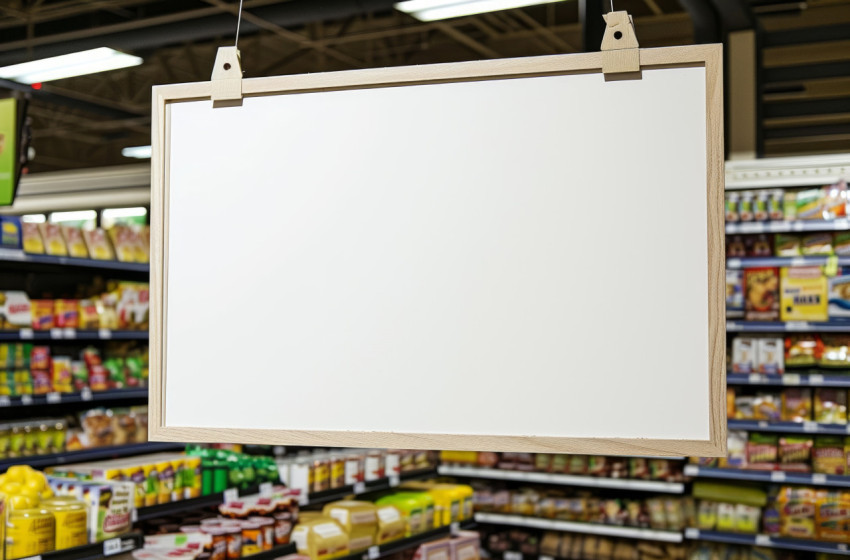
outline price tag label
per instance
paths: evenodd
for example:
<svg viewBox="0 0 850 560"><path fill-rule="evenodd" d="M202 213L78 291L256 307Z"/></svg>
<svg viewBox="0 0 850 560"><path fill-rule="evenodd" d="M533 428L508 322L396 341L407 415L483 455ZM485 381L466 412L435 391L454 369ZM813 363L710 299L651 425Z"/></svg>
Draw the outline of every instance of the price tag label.
<svg viewBox="0 0 850 560"><path fill-rule="evenodd" d="M369 560L374 560L380 557L380 550L379 546L371 546L368 550L368 556Z"/></svg>
<svg viewBox="0 0 850 560"><path fill-rule="evenodd" d="M112 337L112 331L109 329L99 329L98 332L98 337L101 339L111 339Z"/></svg>
<svg viewBox="0 0 850 560"><path fill-rule="evenodd" d="M364 482L356 482L353 487L353 492L356 494L360 494L365 493L366 489L365 484Z"/></svg>
<svg viewBox="0 0 850 560"><path fill-rule="evenodd" d="M63 337L63 333L62 329L57 328L53 328L51 329L50 330L50 337L53 339L62 339Z"/></svg>
<svg viewBox="0 0 850 560"><path fill-rule="evenodd" d="M264 497L271 497L273 492L273 486L271 482L266 482L259 485L259 494Z"/></svg>
<svg viewBox="0 0 850 560"><path fill-rule="evenodd" d="M34 333L32 329L30 328L23 328L19 330L20 337L21 339L26 340L31 339L34 337Z"/></svg>
<svg viewBox="0 0 850 560"><path fill-rule="evenodd" d="M802 231L804 230L804 226L803 222L799 221L795 221L797 222L792 222L792 227L793 231Z"/></svg>
<svg viewBox="0 0 850 560"><path fill-rule="evenodd" d="M736 258L732 258L727 260L727 268L730 269L737 269L741 267L741 260Z"/></svg>
<svg viewBox="0 0 850 560"><path fill-rule="evenodd" d="M769 231L774 232L781 232L789 230L789 222L769 222L768 227Z"/></svg>
<svg viewBox="0 0 850 560"><path fill-rule="evenodd" d="M91 389L87 387L85 387L80 391L80 396L82 401L91 401L93 397Z"/></svg>
<svg viewBox="0 0 850 560"><path fill-rule="evenodd" d="M503 553L503 559L506 560L523 560L523 556L520 552L512 551L507 551Z"/></svg>
<svg viewBox="0 0 850 560"><path fill-rule="evenodd" d="M458 534L460 530L460 526L459 522L452 522L450 525L450 532L453 536Z"/></svg>
<svg viewBox="0 0 850 560"><path fill-rule="evenodd" d="M782 378L784 385L798 385L802 382L799 374L785 374Z"/></svg>
<svg viewBox="0 0 850 560"><path fill-rule="evenodd" d="M31 395L26 394L21 396L21 404L27 406L32 405L33 401L33 399Z"/></svg>
<svg viewBox="0 0 850 560"><path fill-rule="evenodd" d="M790 266L804 266L808 263L807 262L805 258L796 257L792 257L790 262Z"/></svg>
<svg viewBox="0 0 850 560"><path fill-rule="evenodd" d="M849 436L850 434L850 425L849 423L846 427L846 432Z"/></svg>
<svg viewBox="0 0 850 560"><path fill-rule="evenodd" d="M0 407L9 407L11 404L11 400L9 396L3 395L1 396L0 397Z"/></svg>
<svg viewBox="0 0 850 560"><path fill-rule="evenodd" d="M775 471L771 473L771 481L774 482L784 482L786 479L786 473L782 471Z"/></svg>
<svg viewBox="0 0 850 560"><path fill-rule="evenodd" d="M113 538L103 541L103 552L104 556L109 556L121 553L122 549L121 538Z"/></svg>
<svg viewBox="0 0 850 560"><path fill-rule="evenodd" d="M753 373L749 374L748 379L749 383L754 384L762 384L764 381L764 379L760 374L756 373Z"/></svg>
<svg viewBox="0 0 850 560"><path fill-rule="evenodd" d="M803 431L806 432L817 432L818 430L818 425L816 422L810 421L804 421L803 424Z"/></svg>
<svg viewBox="0 0 850 560"><path fill-rule="evenodd" d="M131 511L131 521L134 523L138 521L138 510L134 508Z"/></svg>
<svg viewBox="0 0 850 560"><path fill-rule="evenodd" d="M809 376L809 381L811 385L821 385L824 383L824 379L823 375L819 374L812 374L810 375Z"/></svg>
<svg viewBox="0 0 850 560"><path fill-rule="evenodd" d="M239 497L238 489L234 488L231 488L224 491L223 495L223 499L224 503L229 503L233 502L238 501Z"/></svg>
<svg viewBox="0 0 850 560"><path fill-rule="evenodd" d="M764 225L760 223L756 222L745 222L740 224L740 229L742 233L760 233L764 231Z"/></svg>
<svg viewBox="0 0 850 560"><path fill-rule="evenodd" d="M390 475L388 478L388 482L390 487L395 487L399 486L400 482L400 478L399 475Z"/></svg>
<svg viewBox="0 0 850 560"><path fill-rule="evenodd" d="M63 337L67 339L75 339L76 337L76 330L71 328L65 328L63 331Z"/></svg>
<svg viewBox="0 0 850 560"><path fill-rule="evenodd" d="M546 555L541 555L538 560L554 560L554 558L550 556Z"/></svg>
<svg viewBox="0 0 850 560"><path fill-rule="evenodd" d="M755 536L755 542L756 546L772 546L772 541L770 537L765 535L760 534Z"/></svg>
<svg viewBox="0 0 850 560"><path fill-rule="evenodd" d="M736 331L740 330L740 328L739 324L733 321L727 321L727 330L732 331Z"/></svg>
<svg viewBox="0 0 850 560"><path fill-rule="evenodd" d="M786 331L805 331L810 330L809 324L807 322L799 321L790 321L786 323Z"/></svg>
<svg viewBox="0 0 850 560"><path fill-rule="evenodd" d="M812 483L815 484L824 484L827 482L826 475L821 473L816 473L812 475Z"/></svg>
<svg viewBox="0 0 850 560"><path fill-rule="evenodd" d="M42 559L41 555L35 555L37 556L32 556L19 559L21 560L42 560Z"/></svg>
<svg viewBox="0 0 850 560"><path fill-rule="evenodd" d="M61 399L61 394L56 392L51 392L46 395L46 402L49 404L57 404L61 402L62 398Z"/></svg>
<svg viewBox="0 0 850 560"><path fill-rule="evenodd" d="M689 464L685 466L684 470L684 474L687 476L698 476L699 474L699 467L696 465Z"/></svg>
<svg viewBox="0 0 850 560"><path fill-rule="evenodd" d="M837 549L841 551L846 551L850 550L850 548L848 548L848 545L843 543L839 543L838 545L837 543Z"/></svg>
<svg viewBox="0 0 850 560"><path fill-rule="evenodd" d="M768 428L769 426L768 422L766 421L759 421L758 423L758 427L761 428Z"/></svg>
<svg viewBox="0 0 850 560"><path fill-rule="evenodd" d="M686 528L685 531L685 537L691 539L699 539L700 535L700 531L698 529L694 528Z"/></svg>

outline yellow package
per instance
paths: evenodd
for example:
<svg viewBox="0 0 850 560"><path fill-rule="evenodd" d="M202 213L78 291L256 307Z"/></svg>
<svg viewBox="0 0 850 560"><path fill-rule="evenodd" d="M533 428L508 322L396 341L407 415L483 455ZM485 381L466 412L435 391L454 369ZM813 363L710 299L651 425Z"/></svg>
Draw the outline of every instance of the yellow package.
<svg viewBox="0 0 850 560"><path fill-rule="evenodd" d="M810 488L788 487L782 487L778 495L777 502L780 515L780 534L785 537L805 539L812 539L816 537L815 511L816 507L814 490Z"/></svg>
<svg viewBox="0 0 850 560"><path fill-rule="evenodd" d="M311 560L327 560L349 555L349 539L337 522L323 515L309 521L302 521L292 530L291 539L295 544L298 553L310 556Z"/></svg>
<svg viewBox="0 0 850 560"><path fill-rule="evenodd" d="M815 519L816 525L817 539L836 542L850 542L850 494L833 491L819 491L817 494Z"/></svg>
<svg viewBox="0 0 850 560"><path fill-rule="evenodd" d="M33 254L44 254L45 250L44 242L43 240L37 224L24 222L22 225L23 239L23 248L26 253Z"/></svg>
<svg viewBox="0 0 850 560"><path fill-rule="evenodd" d="M67 246L68 253L71 257L84 258L88 258L89 254L80 228L69 226L62 226L61 229L62 234Z"/></svg>
<svg viewBox="0 0 850 560"><path fill-rule="evenodd" d="M164 460L156 463L156 469L159 480L157 498L157 503L160 504L170 503L175 482L175 474L171 460Z"/></svg>
<svg viewBox="0 0 850 560"><path fill-rule="evenodd" d="M64 239L62 235L60 226L56 224L42 223L38 225L45 247L45 251L48 255L59 256L68 256L67 247Z"/></svg>
<svg viewBox="0 0 850 560"><path fill-rule="evenodd" d="M98 260L114 260L114 254L110 243L105 232L101 228L83 231L83 237L89 252L90 258Z"/></svg>
<svg viewBox="0 0 850 560"><path fill-rule="evenodd" d="M378 521L375 504L368 502L349 500L344 500L324 505L323 514L337 521L349 537L349 547L352 552L366 549L375 544L375 539Z"/></svg>
<svg viewBox="0 0 850 560"><path fill-rule="evenodd" d="M780 300L780 312L782 321L828 321L827 300L827 280L820 267L789 267L781 269Z"/></svg>
<svg viewBox="0 0 850 560"><path fill-rule="evenodd" d="M830 424L847 424L848 417L847 414L847 391L843 389L825 388L815 388L814 409L814 418L816 422Z"/></svg>
<svg viewBox="0 0 850 560"><path fill-rule="evenodd" d="M122 262L136 262L137 245L135 233L127 226L117 225L108 230L109 237L115 250L117 259Z"/></svg>
<svg viewBox="0 0 850 560"><path fill-rule="evenodd" d="M183 483L184 499L200 497L201 493L201 462L201 458L196 456L186 456L184 460Z"/></svg>

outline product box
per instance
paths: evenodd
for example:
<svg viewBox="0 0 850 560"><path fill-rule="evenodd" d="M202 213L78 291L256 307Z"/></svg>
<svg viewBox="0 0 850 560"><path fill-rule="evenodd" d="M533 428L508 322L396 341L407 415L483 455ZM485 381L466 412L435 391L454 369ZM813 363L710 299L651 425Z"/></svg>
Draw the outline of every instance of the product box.
<svg viewBox="0 0 850 560"><path fill-rule="evenodd" d="M89 534L89 541L97 542L118 536L130 531L134 501L135 485L131 482L112 481L108 482L89 482L60 478L48 477L48 483L56 495L60 496L69 495L88 504Z"/></svg>
<svg viewBox="0 0 850 560"><path fill-rule="evenodd" d="M767 375L780 375L784 373L784 340L781 338L758 338L757 341L757 356L758 372Z"/></svg>
<svg viewBox="0 0 850 560"><path fill-rule="evenodd" d="M781 269L781 321L827 321L827 281L822 272L820 267L790 267Z"/></svg>
<svg viewBox="0 0 850 560"><path fill-rule="evenodd" d="M828 314L830 319L839 318L850 318L850 275L834 276L828 279Z"/></svg>
<svg viewBox="0 0 850 560"><path fill-rule="evenodd" d="M31 303L26 293L22 291L6 291L0 293L0 329L11 330L23 328L30 328L32 320L31 311Z"/></svg>
<svg viewBox="0 0 850 560"><path fill-rule="evenodd" d="M745 319L749 321L775 321L779 319L779 269L774 267L765 267L761 268L752 268L744 270L745 300Z"/></svg>
<svg viewBox="0 0 850 560"><path fill-rule="evenodd" d="M81 229L76 227L68 226L62 226L61 231L68 250L69 256L79 258L88 258L89 255Z"/></svg>
<svg viewBox="0 0 850 560"><path fill-rule="evenodd" d="M0 246L4 249L21 250L23 238L22 231L22 225L20 219L14 216L4 216L0 218Z"/></svg>
<svg viewBox="0 0 850 560"><path fill-rule="evenodd" d="M99 228L96 229L83 231L83 235L88 251L90 258L97 260L114 260L115 258L110 242L105 231Z"/></svg>
<svg viewBox="0 0 850 560"><path fill-rule="evenodd" d="M22 224L23 240L23 248L26 253L33 254L45 254L45 245L38 227L38 224L26 222Z"/></svg>
<svg viewBox="0 0 850 560"><path fill-rule="evenodd" d="M727 318L742 318L744 314L743 270L726 269L726 314Z"/></svg>
<svg viewBox="0 0 850 560"><path fill-rule="evenodd" d="M456 537L451 538L449 542L451 549L451 560L481 560L480 541L479 533L472 531L459 531Z"/></svg>
<svg viewBox="0 0 850 560"><path fill-rule="evenodd" d="M56 224L45 223L38 224L45 247L45 251L48 255L59 256L68 256L66 243L62 235L60 226Z"/></svg>
<svg viewBox="0 0 850 560"><path fill-rule="evenodd" d="M733 373L754 373L757 369L757 339L753 338L740 336L733 339L732 348L733 355L732 366Z"/></svg>

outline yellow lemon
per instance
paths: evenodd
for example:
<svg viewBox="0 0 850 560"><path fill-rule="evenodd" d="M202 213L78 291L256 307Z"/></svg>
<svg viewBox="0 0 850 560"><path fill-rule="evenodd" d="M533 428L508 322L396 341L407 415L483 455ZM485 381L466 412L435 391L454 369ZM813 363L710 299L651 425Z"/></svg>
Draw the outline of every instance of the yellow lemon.
<svg viewBox="0 0 850 560"><path fill-rule="evenodd" d="M13 496L19 494L23 487L21 483L17 482L11 482L7 481L2 487L2 491L8 496Z"/></svg>
<svg viewBox="0 0 850 560"><path fill-rule="evenodd" d="M16 495L8 498L8 502L10 509L27 509L32 508L36 506L38 502L32 499L32 497L23 495Z"/></svg>
<svg viewBox="0 0 850 560"><path fill-rule="evenodd" d="M45 478L36 476L32 476L27 478L25 485L25 487L33 490L37 493L41 492L44 488L46 483Z"/></svg>
<svg viewBox="0 0 850 560"><path fill-rule="evenodd" d="M54 497L54 494L52 490L48 487L44 489L43 489L40 494L41 499L45 499L49 498Z"/></svg>
<svg viewBox="0 0 850 560"><path fill-rule="evenodd" d="M24 483L26 479L27 473L33 470L27 465L15 465L8 468L6 474L6 478L7 482L13 482Z"/></svg>

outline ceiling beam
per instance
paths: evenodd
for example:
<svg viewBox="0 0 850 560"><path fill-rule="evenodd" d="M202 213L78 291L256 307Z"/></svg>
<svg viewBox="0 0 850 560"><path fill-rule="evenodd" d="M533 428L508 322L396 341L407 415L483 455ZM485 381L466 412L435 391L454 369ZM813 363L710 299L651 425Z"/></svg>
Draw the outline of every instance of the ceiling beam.
<svg viewBox="0 0 850 560"><path fill-rule="evenodd" d="M435 28L459 43L465 46L475 53L486 58L499 58L500 56L498 52L483 44L454 27L450 24L445 22L437 22L433 24Z"/></svg>

